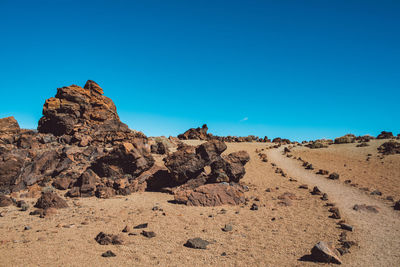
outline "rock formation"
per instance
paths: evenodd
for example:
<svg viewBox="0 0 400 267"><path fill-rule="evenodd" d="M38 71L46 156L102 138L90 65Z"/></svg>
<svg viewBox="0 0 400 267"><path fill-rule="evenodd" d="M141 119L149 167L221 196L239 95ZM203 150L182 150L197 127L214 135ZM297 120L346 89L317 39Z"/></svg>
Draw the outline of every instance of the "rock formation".
<svg viewBox="0 0 400 267"><path fill-rule="evenodd" d="M125 124L120 121L116 108L112 100L103 95L103 91L99 85L89 80L83 88L75 85L59 88L55 97L46 100L43 109L43 116L39 121L38 132L19 129L18 123L11 117L0 120L0 193L7 193L19 191L37 184L41 186L52 184L58 189L72 189L68 192L68 196L91 196L96 195L104 197L116 194L127 194L135 190L134 185L140 184L134 180L153 166L154 160L151 155L147 137L142 133L130 130Z"/></svg>

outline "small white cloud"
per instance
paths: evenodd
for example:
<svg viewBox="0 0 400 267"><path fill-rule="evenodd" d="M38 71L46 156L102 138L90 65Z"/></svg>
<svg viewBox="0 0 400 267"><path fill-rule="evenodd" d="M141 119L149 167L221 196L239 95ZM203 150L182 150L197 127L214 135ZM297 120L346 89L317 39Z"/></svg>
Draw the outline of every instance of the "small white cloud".
<svg viewBox="0 0 400 267"><path fill-rule="evenodd" d="M244 118L240 120L241 122L249 120L248 119L248 117L244 117Z"/></svg>

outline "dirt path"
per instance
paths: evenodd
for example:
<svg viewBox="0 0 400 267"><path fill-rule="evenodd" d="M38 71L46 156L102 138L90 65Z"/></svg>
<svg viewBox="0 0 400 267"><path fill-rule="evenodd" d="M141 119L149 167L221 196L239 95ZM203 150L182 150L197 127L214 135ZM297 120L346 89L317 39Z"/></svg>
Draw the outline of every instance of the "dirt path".
<svg viewBox="0 0 400 267"><path fill-rule="evenodd" d="M283 148L281 149L272 149L267 152L270 161L276 163L278 167L282 168L289 176L298 180L299 182L308 184L310 186L318 186L321 191L328 194L330 201L336 203L346 221L355 227L355 231L359 236L360 244L360 250L352 256L355 260L345 266L400 266L400 214L391 207L378 200L372 198L358 190L340 183L340 182L327 179L303 168L299 162L282 155ZM364 204L377 206L379 210L378 214L364 211L356 211L352 209L355 204Z"/></svg>

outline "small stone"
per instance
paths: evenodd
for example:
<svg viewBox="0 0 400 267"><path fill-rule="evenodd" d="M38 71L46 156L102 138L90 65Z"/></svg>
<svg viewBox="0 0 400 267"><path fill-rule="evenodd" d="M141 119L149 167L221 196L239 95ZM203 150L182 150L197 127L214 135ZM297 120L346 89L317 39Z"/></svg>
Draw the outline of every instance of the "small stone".
<svg viewBox="0 0 400 267"><path fill-rule="evenodd" d="M224 232L228 232L233 230L233 226L231 224L226 224L222 229Z"/></svg>
<svg viewBox="0 0 400 267"><path fill-rule="evenodd" d="M144 224L140 224L134 227L134 229L140 229L147 228L148 227L148 223L142 223Z"/></svg>
<svg viewBox="0 0 400 267"><path fill-rule="evenodd" d="M206 248L210 243L207 241L197 237L198 238L188 239L187 242L183 245L189 248L200 249L206 249Z"/></svg>
<svg viewBox="0 0 400 267"><path fill-rule="evenodd" d="M156 236L156 234L152 231L144 231L144 229L141 233L142 235L148 238L152 238Z"/></svg>
<svg viewBox="0 0 400 267"><path fill-rule="evenodd" d="M224 252L220 255L222 256L226 256L227 255L226 252Z"/></svg>
<svg viewBox="0 0 400 267"><path fill-rule="evenodd" d="M251 210L255 211L259 209L257 208L259 208L257 204L253 203L250 209Z"/></svg>
<svg viewBox="0 0 400 267"><path fill-rule="evenodd" d="M394 209L396 210L400 210L400 199L399 201L395 202Z"/></svg>
<svg viewBox="0 0 400 267"><path fill-rule="evenodd" d="M375 190L370 193L372 195L376 195L381 196L382 194L383 193L378 190Z"/></svg>
<svg viewBox="0 0 400 267"><path fill-rule="evenodd" d="M322 193L324 194L322 195L321 200L326 201L328 200L328 195L326 193Z"/></svg>
<svg viewBox="0 0 400 267"><path fill-rule="evenodd" d="M103 255L100 256L105 257L114 257L117 255L114 253L110 250L109 250L107 251L101 254Z"/></svg>
<svg viewBox="0 0 400 267"><path fill-rule="evenodd" d="M30 226L26 226L25 225L24 230L31 230L31 227Z"/></svg>
<svg viewBox="0 0 400 267"><path fill-rule="evenodd" d="M334 219L341 219L341 216L338 208L337 207L333 207L329 209L329 212L332 212L332 215L330 217Z"/></svg>
<svg viewBox="0 0 400 267"><path fill-rule="evenodd" d="M338 174L334 172L335 173L331 173L328 178L334 180L340 179L339 178L339 174Z"/></svg>
<svg viewBox="0 0 400 267"><path fill-rule="evenodd" d="M341 223L340 225L342 229L349 231L353 231L353 226L350 225L345 223Z"/></svg>
<svg viewBox="0 0 400 267"><path fill-rule="evenodd" d="M124 229L123 228L122 232L128 233L132 231L132 227L128 225L126 225Z"/></svg>
<svg viewBox="0 0 400 267"><path fill-rule="evenodd" d="M298 187L301 189L308 189L308 185L304 184L303 184Z"/></svg>
<svg viewBox="0 0 400 267"><path fill-rule="evenodd" d="M311 193L313 195L322 195L322 193L318 187L316 186L315 185Z"/></svg>

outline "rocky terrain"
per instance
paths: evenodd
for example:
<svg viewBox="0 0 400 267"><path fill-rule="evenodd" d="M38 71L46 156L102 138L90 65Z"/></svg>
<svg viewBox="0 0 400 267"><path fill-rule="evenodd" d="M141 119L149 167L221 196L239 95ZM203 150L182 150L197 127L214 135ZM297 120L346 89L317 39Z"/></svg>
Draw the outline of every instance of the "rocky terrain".
<svg viewBox="0 0 400 267"><path fill-rule="evenodd" d="M281 138L270 139L253 136L243 137L220 137L209 134L207 125L190 129L177 137L148 137L143 133L130 129L120 120L114 102L105 96L103 90L96 82L88 80L84 87L74 85L58 88L55 97L46 100L37 130L22 130L13 117L0 119L0 266L80 266L85 265L114 266L184 266L189 264L213 266L316 266L328 264L342 264L346 266L398 266L400 262L400 225L398 221L400 217L400 143L391 132L382 132L378 137L347 135L331 140L318 140L300 143Z"/></svg>

